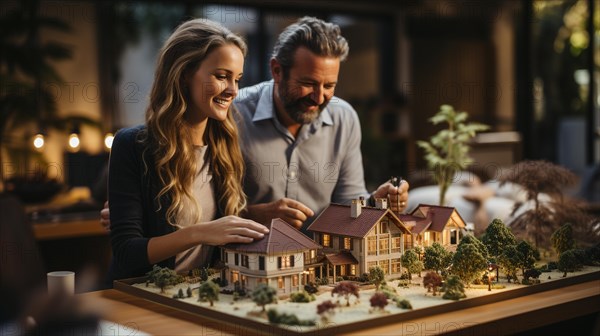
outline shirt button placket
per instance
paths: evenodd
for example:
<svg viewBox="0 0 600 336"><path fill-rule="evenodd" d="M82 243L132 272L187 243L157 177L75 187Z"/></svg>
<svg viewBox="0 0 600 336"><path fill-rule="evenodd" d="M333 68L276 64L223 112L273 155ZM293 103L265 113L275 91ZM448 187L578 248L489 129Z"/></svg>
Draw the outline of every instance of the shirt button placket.
<svg viewBox="0 0 600 336"><path fill-rule="evenodd" d="M286 193L286 197L297 200L298 198L298 186L299 170L298 172L299 167L297 158L297 154L294 147L292 151L289 162L287 167L286 186L287 191Z"/></svg>

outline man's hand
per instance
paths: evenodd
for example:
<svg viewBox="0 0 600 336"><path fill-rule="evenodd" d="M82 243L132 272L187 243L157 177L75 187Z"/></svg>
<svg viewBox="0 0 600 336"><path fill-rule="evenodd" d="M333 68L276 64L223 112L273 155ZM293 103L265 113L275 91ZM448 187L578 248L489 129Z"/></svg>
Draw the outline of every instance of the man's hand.
<svg viewBox="0 0 600 336"><path fill-rule="evenodd" d="M298 229L302 227L303 222L308 218L314 215L313 211L305 205L298 201L287 198L282 198L280 200L268 203L257 204L248 206L244 216L245 217L266 225L274 218L280 218Z"/></svg>
<svg viewBox="0 0 600 336"><path fill-rule="evenodd" d="M399 212L404 212L407 206L408 198L409 183L405 180L401 180L398 187L395 186L389 181L385 183L378 187L374 194L373 193L374 198L388 198L390 208L397 205L399 208Z"/></svg>
<svg viewBox="0 0 600 336"><path fill-rule="evenodd" d="M109 204L107 200L104 204L104 208L100 211L100 222L106 231L110 231L110 217Z"/></svg>

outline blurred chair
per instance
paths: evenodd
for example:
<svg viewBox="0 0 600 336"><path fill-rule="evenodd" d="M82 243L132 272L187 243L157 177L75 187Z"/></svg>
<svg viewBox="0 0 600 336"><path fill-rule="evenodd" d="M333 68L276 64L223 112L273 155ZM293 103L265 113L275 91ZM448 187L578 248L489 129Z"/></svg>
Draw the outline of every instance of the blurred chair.
<svg viewBox="0 0 600 336"><path fill-rule="evenodd" d="M43 264L34 236L32 227L27 218L24 207L16 196L6 193L0 193L0 300L0 323L14 319L23 307L33 289L43 285L45 281Z"/></svg>

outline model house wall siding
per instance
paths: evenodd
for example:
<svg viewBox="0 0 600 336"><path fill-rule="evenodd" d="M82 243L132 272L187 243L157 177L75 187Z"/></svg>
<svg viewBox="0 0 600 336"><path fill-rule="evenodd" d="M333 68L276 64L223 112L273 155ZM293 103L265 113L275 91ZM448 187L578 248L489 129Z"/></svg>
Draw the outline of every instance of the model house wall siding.
<svg viewBox="0 0 600 336"><path fill-rule="evenodd" d="M228 268L225 275L230 284L233 285L237 279L243 287L252 290L260 283L266 283L277 289L280 294L286 294L300 290L302 286L302 273L304 270L304 252L284 253L269 255L254 253L243 253L227 250L225 251ZM260 258L264 257L264 270L259 270ZM242 265L243 261L247 256L247 267ZM282 257L281 266L279 269L279 258ZM237 253L238 264L235 263ZM293 257L293 268L291 260Z"/></svg>

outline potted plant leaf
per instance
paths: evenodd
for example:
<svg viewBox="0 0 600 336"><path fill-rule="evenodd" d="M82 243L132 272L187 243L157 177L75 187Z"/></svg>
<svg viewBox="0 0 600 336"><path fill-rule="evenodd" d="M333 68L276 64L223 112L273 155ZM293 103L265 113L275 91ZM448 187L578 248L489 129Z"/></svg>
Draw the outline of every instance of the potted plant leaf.
<svg viewBox="0 0 600 336"><path fill-rule="evenodd" d="M453 107L449 105L441 105L439 112L428 120L435 125L442 123L447 124L447 128L440 131L432 137L429 142L423 141L417 141L417 145L424 149L428 168L432 170L435 180L440 187L439 205L445 205L445 194L451 184L456 172L464 169L472 163L472 159L467 155L470 149L469 142L476 134L476 132L487 130L489 126L478 123L467 123L468 113L464 112L455 111Z"/></svg>

